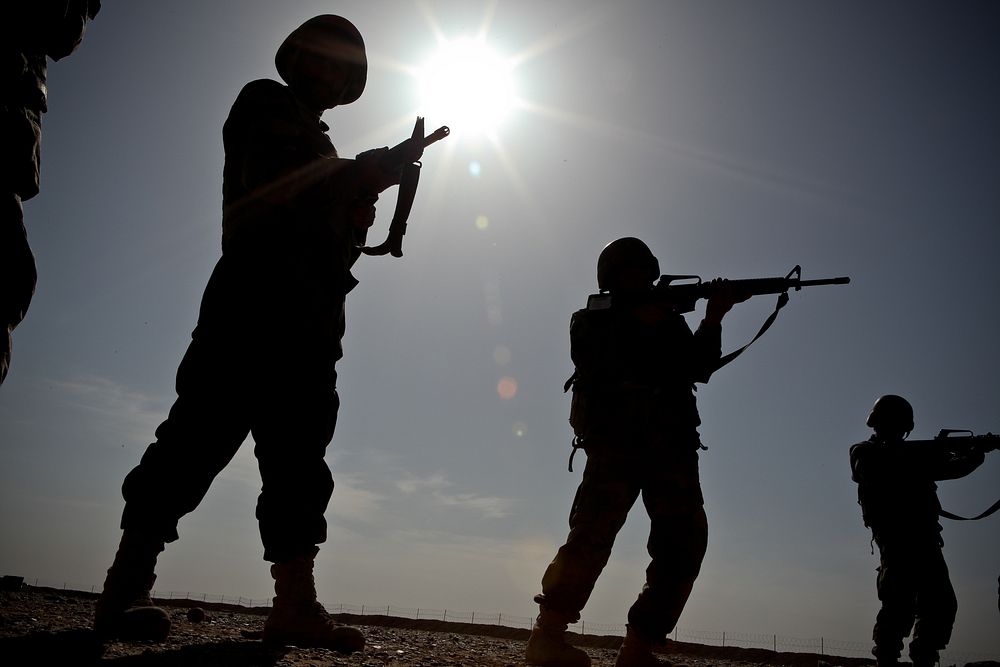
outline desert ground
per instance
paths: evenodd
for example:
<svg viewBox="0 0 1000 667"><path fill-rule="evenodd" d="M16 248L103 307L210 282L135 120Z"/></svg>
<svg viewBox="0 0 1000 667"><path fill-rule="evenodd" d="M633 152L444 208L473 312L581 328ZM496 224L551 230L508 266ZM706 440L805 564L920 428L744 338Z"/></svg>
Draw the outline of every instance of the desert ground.
<svg viewBox="0 0 1000 667"><path fill-rule="evenodd" d="M100 643L90 630L96 596L91 593L24 586L20 591L0 593L0 664L12 667L24 665L110 665L134 667L181 665L188 667L313 667L340 666L369 667L519 667L524 665L523 654L528 630L500 626L376 616L335 615L339 621L359 626L367 637L364 651L347 656L320 649L266 646L254 636L262 627L268 609L177 600L157 601L168 608L173 625L170 637L164 643L120 642ZM870 660L730 647L716 647L668 641L661 659L679 667L752 667L756 665L787 665L793 667L860 667L875 664ZM620 636L573 636L573 642L587 650L595 667L612 667ZM983 666L1000 667L1000 663L979 663Z"/></svg>

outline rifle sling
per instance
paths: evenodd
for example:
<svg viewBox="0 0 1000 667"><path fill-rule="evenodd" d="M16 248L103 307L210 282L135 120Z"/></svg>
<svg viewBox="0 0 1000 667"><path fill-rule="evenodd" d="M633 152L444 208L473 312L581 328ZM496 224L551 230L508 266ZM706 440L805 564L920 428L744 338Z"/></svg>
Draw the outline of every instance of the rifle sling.
<svg viewBox="0 0 1000 667"><path fill-rule="evenodd" d="M939 513L940 516L948 519L962 521L967 521L978 520L987 517L1000 510L1000 499L998 499L992 506L980 514L974 517L965 517L953 514L942 509Z"/></svg>
<svg viewBox="0 0 1000 667"><path fill-rule="evenodd" d="M780 310L788 303L789 298L787 292L782 292L778 297L774 311L768 317L753 338L745 345L723 356L718 362L716 366L713 370L713 373L734 360L739 356L752 344L764 334L769 329L776 319Z"/></svg>

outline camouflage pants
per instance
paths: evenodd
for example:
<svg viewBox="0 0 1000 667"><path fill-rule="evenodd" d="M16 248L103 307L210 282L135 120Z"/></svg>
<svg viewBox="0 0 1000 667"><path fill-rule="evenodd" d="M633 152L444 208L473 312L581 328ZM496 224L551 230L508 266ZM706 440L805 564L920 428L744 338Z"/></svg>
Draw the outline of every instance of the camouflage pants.
<svg viewBox="0 0 1000 667"><path fill-rule="evenodd" d="M297 313L310 312L309 304L297 303L296 291L278 275L257 276L251 271L244 271L223 255L205 290L199 322L177 373L177 398L166 419L156 430L156 441L147 448L138 466L127 475L122 490L126 502L121 528L155 534L168 542L176 540L178 519L198 507L213 480L231 460L249 433L253 435L262 484L256 510L266 560L279 563L311 551L326 539L325 512L335 484L324 456L335 429L339 404L334 366L339 349L339 339L325 342L294 323ZM279 313L277 299L288 311Z"/></svg>
<svg viewBox="0 0 1000 667"><path fill-rule="evenodd" d="M873 634L876 655L887 658L899 658L903 645L903 638L914 632L909 651L913 663L936 663L939 650L944 648L950 639L957 610L957 601L936 533L923 542L882 540L878 542L880 551L880 564L877 582L878 597L882 604L876 618Z"/></svg>
<svg viewBox="0 0 1000 667"><path fill-rule="evenodd" d="M621 452L609 447L589 447L587 464L570 513L568 538L544 573L541 594L536 599L542 607L556 611L573 621L577 620L610 556L615 539L635 501L641 496L650 520L650 532L647 547L651 560L646 571L646 582L628 613L628 624L648 641L661 642L674 627L691 592L707 547L707 523L699 481L697 449L686 447L681 451L666 447L653 447L640 451Z"/></svg>

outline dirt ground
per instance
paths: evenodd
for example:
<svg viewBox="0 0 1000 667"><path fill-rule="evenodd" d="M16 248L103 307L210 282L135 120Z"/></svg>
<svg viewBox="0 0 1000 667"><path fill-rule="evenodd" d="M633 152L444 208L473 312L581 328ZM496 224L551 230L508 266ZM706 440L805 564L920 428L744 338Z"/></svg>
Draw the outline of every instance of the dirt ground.
<svg viewBox="0 0 1000 667"><path fill-rule="evenodd" d="M346 656L325 650L290 647L273 648L251 637L262 628L267 609L249 609L232 605L200 604L206 618L198 623L188 619L193 601L165 601L172 619L171 635L165 643L100 643L91 631L95 596L84 592L25 587L21 591L0 593L0 664L12 667L24 665L113 665L143 667L182 665L189 667L317 667L336 666L373 667L522 667L527 630L496 626L376 616L337 616L338 620L360 627L367 637L367 647L361 652ZM873 665L873 661L730 647L722 648L668 641L662 657L678 667L752 667L756 665L788 665L794 667L859 667ZM595 667L611 667L621 638L585 635L573 641L587 650Z"/></svg>

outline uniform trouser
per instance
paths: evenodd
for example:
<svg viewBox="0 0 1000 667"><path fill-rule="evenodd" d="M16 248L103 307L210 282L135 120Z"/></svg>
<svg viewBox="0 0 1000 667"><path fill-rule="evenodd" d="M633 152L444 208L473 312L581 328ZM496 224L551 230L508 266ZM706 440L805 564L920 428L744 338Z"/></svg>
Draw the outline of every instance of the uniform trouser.
<svg viewBox="0 0 1000 667"><path fill-rule="evenodd" d="M0 331L2 337L0 353L0 384L4 380L10 367L12 348L12 332L25 316L35 290L37 275L34 257L29 245L23 219L23 211L20 198L12 192L7 192L0 203L0 274Z"/></svg>
<svg viewBox="0 0 1000 667"><path fill-rule="evenodd" d="M880 560L877 587L881 608L877 615L873 633L875 654L891 658L899 656L903 645L903 638L914 632L909 650L910 657L916 661L935 661L939 650L945 648L950 638L957 610L957 602L937 535L933 535L920 542L879 540Z"/></svg>
<svg viewBox="0 0 1000 667"><path fill-rule="evenodd" d="M253 434L262 484L256 510L266 561L281 562L311 552L327 538L324 514L335 484L323 456L334 432L339 404L331 345L309 339L308 334L291 326L300 336L277 332L283 323L268 309L273 284L258 295L264 322L247 321L244 285L234 286L234 282L246 278L228 270L223 256L206 289L198 325L177 373L177 398L138 465L126 477L122 489L126 502L121 528L157 535L167 542L176 540L178 519L198 506L213 480L231 460L248 434Z"/></svg>
<svg viewBox="0 0 1000 667"><path fill-rule="evenodd" d="M635 501L641 496L650 520L650 532L646 546L651 559L646 571L646 582L628 614L628 624L641 636L652 642L662 642L675 625L691 592L707 547L707 522L699 480L697 451L693 449L678 451L662 448L624 454L613 450L588 448L588 458L582 481L576 493L569 519L570 535L542 576L542 594L537 599L543 608L555 610L573 622L577 620L610 556L615 539Z"/></svg>

